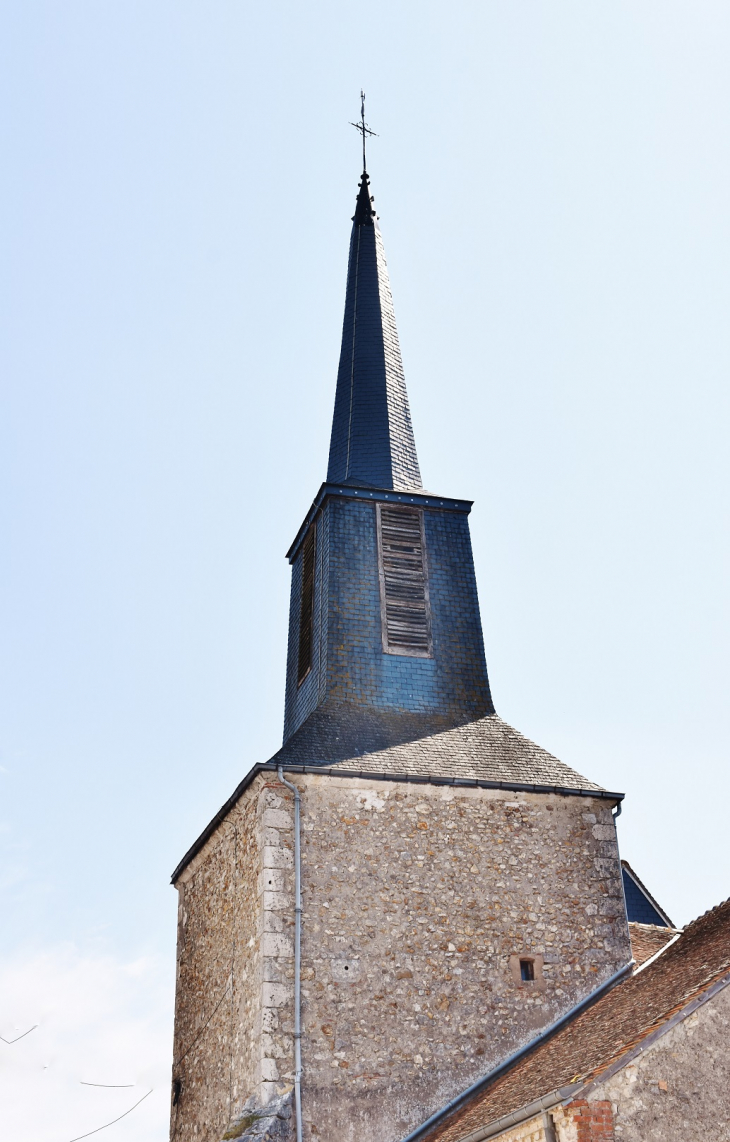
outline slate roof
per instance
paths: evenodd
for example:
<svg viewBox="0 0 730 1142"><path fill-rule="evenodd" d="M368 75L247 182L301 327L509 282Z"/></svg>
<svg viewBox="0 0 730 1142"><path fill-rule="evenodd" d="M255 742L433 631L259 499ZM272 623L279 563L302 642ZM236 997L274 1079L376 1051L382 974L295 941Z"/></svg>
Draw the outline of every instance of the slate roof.
<svg viewBox="0 0 730 1142"><path fill-rule="evenodd" d="M517 731L496 714L454 725L443 719L429 719L421 714L394 713L331 703L317 709L271 760L277 765L335 767L337 771L389 776L410 775L414 777L501 783L511 788L536 786L588 792L604 792L600 786L591 782Z"/></svg>
<svg viewBox="0 0 730 1142"><path fill-rule="evenodd" d="M383 243L370 193L369 176L363 171L351 235L344 319L331 439L327 481L367 487L404 490L422 487Z"/></svg>
<svg viewBox="0 0 730 1142"><path fill-rule="evenodd" d="M623 980L574 1017L472 1096L457 1110L422 1134L412 1133L424 1142L457 1142L557 1090L575 1086L570 1098L586 1093L588 1087L623 1066L652 1035L660 1033L672 1019L687 1013L730 979L730 899L693 922L654 961Z"/></svg>
<svg viewBox="0 0 730 1142"><path fill-rule="evenodd" d="M258 773L283 766L286 770L366 778L501 788L510 790L593 796L619 802L624 794L611 792L585 778L520 733L495 713L456 725L443 719L396 713L328 702L318 708L269 761L253 766L225 804L219 810L182 859L172 875L173 883L213 834Z"/></svg>
<svg viewBox="0 0 730 1142"><path fill-rule="evenodd" d="M628 921L648 925L674 927L671 920L627 861L621 860L622 874Z"/></svg>

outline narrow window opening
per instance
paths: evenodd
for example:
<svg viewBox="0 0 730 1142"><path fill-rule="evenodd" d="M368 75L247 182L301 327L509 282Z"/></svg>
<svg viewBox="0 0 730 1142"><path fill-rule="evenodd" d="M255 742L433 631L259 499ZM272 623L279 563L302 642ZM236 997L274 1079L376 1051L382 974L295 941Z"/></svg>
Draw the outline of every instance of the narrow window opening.
<svg viewBox="0 0 730 1142"><path fill-rule="evenodd" d="M421 510L377 504L379 568L383 649L388 653L425 657L432 656L432 645L429 598L425 556L423 514Z"/></svg>
<svg viewBox="0 0 730 1142"><path fill-rule="evenodd" d="M520 970L521 980L526 982L533 981L535 977L534 972L534 961L526 959L520 959Z"/></svg>
<svg viewBox="0 0 730 1142"><path fill-rule="evenodd" d="M298 659L298 685L302 683L310 671L312 665L314 600L315 548L316 527L313 522L303 542L301 559L302 564Z"/></svg>

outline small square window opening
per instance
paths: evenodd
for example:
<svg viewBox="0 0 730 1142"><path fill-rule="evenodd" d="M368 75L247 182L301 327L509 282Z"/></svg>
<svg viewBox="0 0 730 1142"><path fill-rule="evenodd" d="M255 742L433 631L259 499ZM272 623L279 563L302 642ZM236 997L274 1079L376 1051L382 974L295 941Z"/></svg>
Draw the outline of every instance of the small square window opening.
<svg viewBox="0 0 730 1142"><path fill-rule="evenodd" d="M534 981L535 977L534 970L534 961L526 959L520 959L520 970L521 980L527 982Z"/></svg>

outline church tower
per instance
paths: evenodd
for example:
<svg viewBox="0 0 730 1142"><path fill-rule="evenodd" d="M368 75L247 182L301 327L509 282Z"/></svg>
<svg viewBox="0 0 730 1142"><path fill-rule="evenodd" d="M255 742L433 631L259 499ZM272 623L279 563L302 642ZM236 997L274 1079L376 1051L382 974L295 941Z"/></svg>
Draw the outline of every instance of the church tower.
<svg viewBox="0 0 730 1142"><path fill-rule="evenodd" d="M288 553L292 574L283 746L271 760L255 765L183 859L172 877L180 895L171 1139L305 1139L310 1142L398 1142L456 1094L623 967L631 957L613 813L622 796L599 788L511 728L494 711L487 673L468 521L471 502L433 494L422 487L383 245L366 171L362 173L352 226L342 340L327 474Z"/></svg>
<svg viewBox="0 0 730 1142"><path fill-rule="evenodd" d="M288 554L293 568L283 753L276 759L309 761L317 757L340 761L492 714L468 525L470 502L430 495L422 487L382 239L370 196L368 174L362 175L351 235L344 322L326 483L321 487Z"/></svg>

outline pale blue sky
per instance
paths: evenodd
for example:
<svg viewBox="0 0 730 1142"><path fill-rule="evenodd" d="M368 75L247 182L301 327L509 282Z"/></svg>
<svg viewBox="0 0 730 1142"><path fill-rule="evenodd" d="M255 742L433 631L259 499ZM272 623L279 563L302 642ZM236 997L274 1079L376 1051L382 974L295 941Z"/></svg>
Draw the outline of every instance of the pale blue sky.
<svg viewBox="0 0 730 1142"><path fill-rule="evenodd" d="M162 0L8 0L0 6L2 289L1 580L0 805L3 880L0 971L46 962L46 985L67 971L70 1004L81 962L112 964L118 1018L135 1036L154 1003L160 1007L150 1064L159 1089L113 1136L143 1142L164 1137L176 904L168 873L253 762L267 759L281 741L289 575L284 554L325 472L343 303L348 237L359 173L358 92L365 85L374 139L368 160L389 263L422 472L428 489L475 499L472 529L490 676L499 713L585 775L626 793L620 847L671 915L683 923L730 894L726 833L729 662L728 562L730 221L730 8L718 2L514 0L351 4ZM150 966L143 1001L138 984L125 993L118 973L139 962ZM72 1131L95 1112L69 1101L63 1121ZM95 1051L93 1012L73 1050ZM39 1124L18 1142L65 1142Z"/></svg>

